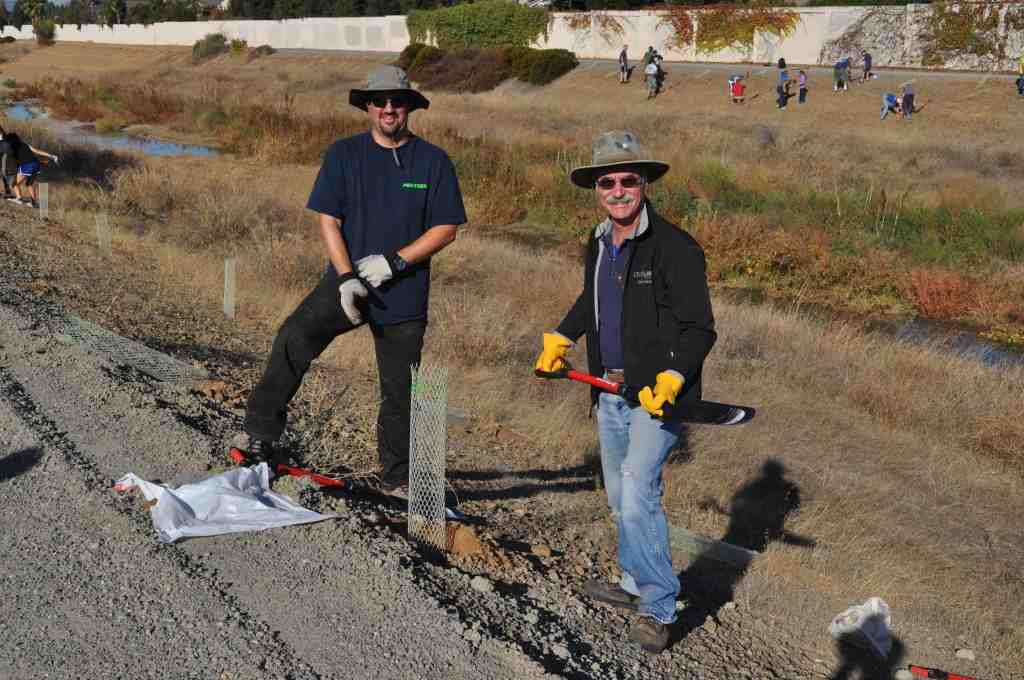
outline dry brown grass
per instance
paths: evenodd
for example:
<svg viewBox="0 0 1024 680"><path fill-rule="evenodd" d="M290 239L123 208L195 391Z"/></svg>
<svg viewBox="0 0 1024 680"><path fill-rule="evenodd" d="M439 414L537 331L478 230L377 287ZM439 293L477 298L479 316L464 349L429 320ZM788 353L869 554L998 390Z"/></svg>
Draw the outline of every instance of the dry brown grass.
<svg viewBox="0 0 1024 680"><path fill-rule="evenodd" d="M954 647L968 645L979 652L978 673L1008 678L1004 669L1024 667L1021 515L1024 511L1024 423L1016 415L1024 401L1024 370L987 368L935 349L909 346L864 333L854 324L813 320L800 314L715 301L721 339L708 364L707 397L756 403L761 414L750 426L732 429L694 428L690 460L669 466L665 502L672 521L720 537L728 521L699 503L707 497L722 505L771 458L783 461L804 502L785 528L818 541L814 550L773 543L741 584L737 595L762 611L791 620L806 644L821 646L829 617L851 603L878 594L895 607L897 632L919 661L950 668ZM838 182L861 182L865 190L859 199L894 220L899 196L911 191L926 204L1019 203L1017 162L999 154L1020 152L1021 143L1011 132L1015 114L992 83L979 90L979 100L994 102L986 119L944 104L965 86L938 81L919 88L935 103L911 124L876 121L879 82L841 97L812 89L812 106L780 114L758 100L747 110L726 106L719 76L682 84L644 107L639 85L616 89L610 72L582 69L552 88L522 93L508 89L483 95L440 95L415 125L431 141L480 136L501 145L529 142L550 157L521 167L503 157L494 160L504 184L463 173L473 223L436 262L427 356L452 368L452 405L469 410L481 432L503 427L530 448L532 464L552 467L577 465L594 445L593 423L586 420L583 391L529 379L540 332L556 323L580 288L581 272L572 258L491 239L489 222L527 218L546 202L568 204L565 219L584 223L596 217L588 198L567 188L560 170L584 154L595 131L618 125L634 126L685 179L709 159L733 170L744 186L766 189L798 183L832 197ZM314 282L323 262L313 218L301 209L316 167L221 158L178 165L152 159L111 171L109 193L81 183L62 184L54 192L54 216L86 243L96 210L110 210L118 227L113 267L152 262L170 305L188 289L188 305L218 309L223 256L239 256L239 326L269 329L280 323ZM896 267L891 259L872 264L833 248L836 237L814 223L798 235L749 214L725 214L699 201L691 229L708 248L721 253L748 252L753 271L774 271L792 261L852 287L869 286L877 266ZM363 331L332 345L302 391L326 422L318 457L366 467L372 458L372 403L357 402L334 388L340 382L373 393L372 343ZM317 58L277 54L243 66L213 61L205 85L182 82L188 67L172 64L159 78L188 90L203 87L236 97L242 83L262 98L289 89ZM313 86L340 94L366 61L325 61L320 81L300 86L296 101L314 101ZM919 299L948 307L952 292L921 275ZM992 280L1019 287L1020 263L993 266ZM753 130L757 121L774 126L778 148L762 149ZM967 125L972 138L942 148L934 142ZM850 209L855 196L835 194L835 213ZM321 113L339 102L317 101L309 107ZM755 77L752 92L766 88L768 75Z"/></svg>

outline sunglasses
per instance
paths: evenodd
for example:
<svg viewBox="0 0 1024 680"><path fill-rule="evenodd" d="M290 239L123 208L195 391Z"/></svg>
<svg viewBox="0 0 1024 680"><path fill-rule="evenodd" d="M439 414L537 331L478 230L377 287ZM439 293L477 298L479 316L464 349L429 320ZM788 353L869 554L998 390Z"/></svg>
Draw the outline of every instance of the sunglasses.
<svg viewBox="0 0 1024 680"><path fill-rule="evenodd" d="M410 103L409 98L401 94L394 94L390 95L375 95L369 98L369 102L376 108L385 108L390 100L394 109L408 108Z"/></svg>
<svg viewBox="0 0 1024 680"><path fill-rule="evenodd" d="M610 177L601 177L596 182L596 186L603 190L612 190L617 184L626 189L632 189L643 185L645 181L643 177L636 175L629 175L618 179Z"/></svg>

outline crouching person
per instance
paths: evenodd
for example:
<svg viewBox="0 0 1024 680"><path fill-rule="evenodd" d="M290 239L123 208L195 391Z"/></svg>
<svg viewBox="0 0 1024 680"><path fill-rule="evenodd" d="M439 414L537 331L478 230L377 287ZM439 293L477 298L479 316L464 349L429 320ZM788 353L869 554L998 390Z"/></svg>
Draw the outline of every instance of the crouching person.
<svg viewBox="0 0 1024 680"><path fill-rule="evenodd" d="M667 520L662 504L662 468L682 429L680 416L687 404L700 399L702 365L716 338L702 249L692 237L657 214L645 195L646 186L662 177L670 167L649 157L632 131L612 131L600 135L593 145L593 164L572 170L571 182L594 192L605 219L597 225L588 243L583 291L555 332L544 334L543 351L535 367L541 372L556 372L566 366L565 356L576 340L586 335L589 372L642 388L637 405L612 394L594 392L603 471L609 506L617 525L619 562L622 572L619 584L591 581L586 584L587 595L609 604L636 611L639 615L628 635L646 651L658 653L668 645L670 627L675 621L679 582L672 565Z"/></svg>

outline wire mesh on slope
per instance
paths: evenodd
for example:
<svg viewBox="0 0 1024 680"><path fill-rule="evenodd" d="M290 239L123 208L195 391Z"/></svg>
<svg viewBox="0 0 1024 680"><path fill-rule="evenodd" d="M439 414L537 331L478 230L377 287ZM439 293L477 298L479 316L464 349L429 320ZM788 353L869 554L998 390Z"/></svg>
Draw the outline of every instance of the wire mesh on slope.
<svg viewBox="0 0 1024 680"><path fill-rule="evenodd" d="M445 367L413 366L412 371L408 524L409 537L442 553L446 548L445 507L445 463L447 444L447 393L448 371Z"/></svg>
<svg viewBox="0 0 1024 680"><path fill-rule="evenodd" d="M61 332L75 342L110 356L119 363L127 365L160 381L185 385L209 378L208 372L201 368L190 365L135 341L118 335L100 326L74 316L69 316Z"/></svg>

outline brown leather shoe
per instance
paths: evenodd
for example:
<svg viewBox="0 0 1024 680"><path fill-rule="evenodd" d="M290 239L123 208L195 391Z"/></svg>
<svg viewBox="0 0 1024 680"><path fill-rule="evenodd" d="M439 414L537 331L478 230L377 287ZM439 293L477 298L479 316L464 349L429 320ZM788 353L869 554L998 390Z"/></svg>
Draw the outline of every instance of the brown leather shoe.
<svg viewBox="0 0 1024 680"><path fill-rule="evenodd" d="M662 652L667 646L669 641L669 625L650 617L643 617L636 620L631 627L629 634L629 639L637 643L647 652L655 654Z"/></svg>
<svg viewBox="0 0 1024 680"><path fill-rule="evenodd" d="M584 587L584 591L590 598L618 607L634 611L638 608L640 598L629 593L617 585L603 581L591 579L585 582Z"/></svg>

